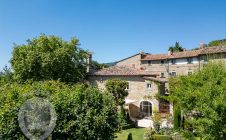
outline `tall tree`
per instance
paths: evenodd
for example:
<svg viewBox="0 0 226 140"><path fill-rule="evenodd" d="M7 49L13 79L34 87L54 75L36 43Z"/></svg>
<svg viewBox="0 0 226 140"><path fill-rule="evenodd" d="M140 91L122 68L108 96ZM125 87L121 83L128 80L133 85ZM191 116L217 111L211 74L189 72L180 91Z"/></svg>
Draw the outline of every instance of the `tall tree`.
<svg viewBox="0 0 226 140"><path fill-rule="evenodd" d="M0 73L0 78L1 82L7 83L6 82L10 83L14 81L13 78L13 74L11 68L10 68L6 66L5 66L1 72Z"/></svg>
<svg viewBox="0 0 226 140"><path fill-rule="evenodd" d="M219 46L226 45L226 39L221 39L223 40L214 40L208 43L208 47Z"/></svg>
<svg viewBox="0 0 226 140"><path fill-rule="evenodd" d="M128 82L127 82L123 80L118 79L114 78L116 79L111 79L107 81L105 86L106 86L107 91L112 94L115 100L116 104L121 106L123 105L125 101L125 97L128 95L128 91L125 89L128 88Z"/></svg>
<svg viewBox="0 0 226 140"><path fill-rule="evenodd" d="M128 91L126 90L128 87L129 86L127 81L125 81L120 79L114 78L116 79L111 79L107 81L105 86L106 86L107 91L112 95L116 103L116 105L120 106L119 114L119 118L121 123L126 123L127 119L126 121L126 115L125 110L123 106L125 102L125 98L128 94Z"/></svg>
<svg viewBox="0 0 226 140"><path fill-rule="evenodd" d="M225 105L226 97L226 84L225 86L226 78L226 67L221 63L210 63L205 65L202 70L197 72L192 75L186 76L180 76L175 78L171 78L169 82L171 95L170 94L169 100L175 104L173 105L179 106L182 110L185 117L186 126L185 129L192 134L194 132L201 137L207 139L223 139L223 134L226 129L226 103Z"/></svg>
<svg viewBox="0 0 226 140"><path fill-rule="evenodd" d="M112 96L95 88L89 87L86 85L77 84L75 85L70 85L57 81L46 81L42 82L33 82L32 84L28 82L22 84L14 83L6 85L0 88L0 107L1 105L0 114L0 139L3 140L16 140L14 139L22 140L26 139L21 130L19 126L18 120L18 116L19 110L24 103L28 99L32 99L35 95L35 91L39 88L40 93L43 97L42 98L46 99L52 103L57 114L57 118L56 125L52 134L52 139L71 140L113 140L114 138L115 131L118 127L118 122L117 111L115 103ZM41 129L38 127L36 131L29 132L32 134L37 133L41 131L46 130L45 128ZM36 121L39 118L35 118ZM34 116L28 116L31 117L36 117Z"/></svg>
<svg viewBox="0 0 226 140"><path fill-rule="evenodd" d="M176 42L174 46L170 46L168 50L175 52L182 52L183 50L182 46L178 43L180 42Z"/></svg>
<svg viewBox="0 0 226 140"><path fill-rule="evenodd" d="M99 63L96 61L92 61L92 67L94 70L98 70L109 67L108 65L103 63Z"/></svg>
<svg viewBox="0 0 226 140"><path fill-rule="evenodd" d="M14 73L15 78L21 82L28 80L38 81L45 80L59 80L65 82L77 82L81 80L85 77L86 70L85 59L88 53L82 49L78 47L79 43L79 39L73 38L69 41L65 41L61 38L56 36L47 36L43 34L38 37L27 41L27 44L23 45L15 45L13 52L13 57L12 55L11 63Z"/></svg>

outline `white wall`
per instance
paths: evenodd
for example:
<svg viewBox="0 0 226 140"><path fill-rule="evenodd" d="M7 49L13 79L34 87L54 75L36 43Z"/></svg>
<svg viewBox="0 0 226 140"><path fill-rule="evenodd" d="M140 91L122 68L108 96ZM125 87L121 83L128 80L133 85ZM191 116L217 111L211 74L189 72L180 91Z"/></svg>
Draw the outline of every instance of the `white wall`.
<svg viewBox="0 0 226 140"><path fill-rule="evenodd" d="M182 58L180 59L176 59L176 64L180 65L181 64L188 64L187 58ZM193 57L192 65L193 64L198 64L199 62L197 57ZM172 64L170 60L169 64Z"/></svg>

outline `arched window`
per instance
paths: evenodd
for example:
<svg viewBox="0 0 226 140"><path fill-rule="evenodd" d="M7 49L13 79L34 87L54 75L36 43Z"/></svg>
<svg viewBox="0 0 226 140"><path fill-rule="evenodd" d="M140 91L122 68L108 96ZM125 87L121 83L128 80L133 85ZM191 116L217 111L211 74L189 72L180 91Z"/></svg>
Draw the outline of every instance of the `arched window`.
<svg viewBox="0 0 226 140"><path fill-rule="evenodd" d="M152 114L152 104L148 101L142 101L140 104L140 111L142 116L145 117L150 117Z"/></svg>

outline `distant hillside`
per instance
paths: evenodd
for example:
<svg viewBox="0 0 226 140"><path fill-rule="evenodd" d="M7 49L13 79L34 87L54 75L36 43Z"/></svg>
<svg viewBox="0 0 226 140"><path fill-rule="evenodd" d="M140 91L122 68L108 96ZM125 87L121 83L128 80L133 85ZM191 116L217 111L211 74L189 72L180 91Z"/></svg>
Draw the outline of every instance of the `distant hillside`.
<svg viewBox="0 0 226 140"><path fill-rule="evenodd" d="M221 46L226 45L226 39L223 39L219 40L214 40L209 42L206 47L208 47ZM196 48L190 49L193 50L197 50L201 48L198 47Z"/></svg>
<svg viewBox="0 0 226 140"><path fill-rule="evenodd" d="M214 40L210 42L209 41L208 47L217 46L219 46L226 45L226 39L221 39L223 40Z"/></svg>
<svg viewBox="0 0 226 140"><path fill-rule="evenodd" d="M108 63L104 63L105 65L112 66L116 65L117 62L112 62Z"/></svg>

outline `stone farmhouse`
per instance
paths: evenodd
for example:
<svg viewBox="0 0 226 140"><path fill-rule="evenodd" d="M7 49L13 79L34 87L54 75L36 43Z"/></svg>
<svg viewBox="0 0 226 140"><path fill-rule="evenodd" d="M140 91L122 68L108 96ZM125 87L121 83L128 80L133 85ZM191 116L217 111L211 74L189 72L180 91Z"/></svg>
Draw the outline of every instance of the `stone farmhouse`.
<svg viewBox="0 0 226 140"><path fill-rule="evenodd" d="M108 68L104 68L97 71L93 71L88 68L89 72L89 80L92 85L96 86L101 89L105 89L106 80L113 78L117 78L128 81L129 85L127 89L129 94L125 101L127 110L131 118L137 120L151 117L154 111L160 112L162 116L173 113L173 104L166 101L162 99L157 99L155 95L159 94L168 96L169 94L168 78L172 76L183 75L187 75L191 74L196 71L201 69L203 65L209 61L216 60L226 60L226 46L206 47L205 44L200 44L200 49L188 51L184 50L183 52L175 52L170 51L165 54L151 54L142 52L129 57L119 61L117 61L115 65Z"/></svg>

